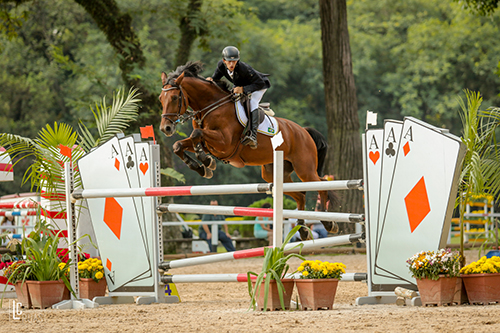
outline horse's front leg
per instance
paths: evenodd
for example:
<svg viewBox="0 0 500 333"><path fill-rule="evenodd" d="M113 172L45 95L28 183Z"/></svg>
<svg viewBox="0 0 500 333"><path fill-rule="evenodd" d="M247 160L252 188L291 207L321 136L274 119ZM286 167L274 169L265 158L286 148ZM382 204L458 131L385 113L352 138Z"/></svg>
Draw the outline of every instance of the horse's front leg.
<svg viewBox="0 0 500 333"><path fill-rule="evenodd" d="M197 172L201 176L207 178L211 178L213 175L212 170L208 169L204 165L200 165L197 160L185 153L187 151L195 153L194 149L193 144L191 137L186 139L175 142L173 146L173 150L176 155L191 169Z"/></svg>
<svg viewBox="0 0 500 333"><path fill-rule="evenodd" d="M207 168L211 170L215 170L216 168L216 160L211 156L206 154L206 153L203 148L202 141L203 134L202 130L198 129L195 129L192 134L191 137L195 154L197 159L202 162L203 165Z"/></svg>

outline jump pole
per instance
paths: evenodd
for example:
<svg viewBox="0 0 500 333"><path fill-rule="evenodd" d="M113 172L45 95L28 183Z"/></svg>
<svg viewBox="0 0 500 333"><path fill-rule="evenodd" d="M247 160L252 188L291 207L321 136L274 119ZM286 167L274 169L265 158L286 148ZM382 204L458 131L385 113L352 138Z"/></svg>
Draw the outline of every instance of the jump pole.
<svg viewBox="0 0 500 333"><path fill-rule="evenodd" d="M175 204L165 203L160 205L157 209L159 213L171 212L172 213L212 214L238 216L250 216L274 218L273 213L273 209L245 207L223 206L196 205L186 204ZM325 221L346 222L364 222L364 214L358 214L330 212L303 211L292 210L283 210L283 218L288 218L305 219Z"/></svg>
<svg viewBox="0 0 500 333"><path fill-rule="evenodd" d="M28 200L24 200L22 201L16 202L12 202L0 203L0 209L14 209L33 208L37 208L39 205L39 203Z"/></svg>
<svg viewBox="0 0 500 333"><path fill-rule="evenodd" d="M195 274L163 275L161 279L163 283L215 283L222 282L220 283L231 282L248 282L247 274L239 274ZM352 282L367 281L367 273L343 273L341 281L344 282ZM287 274L284 278L290 278L299 279L301 274L299 272L294 274ZM256 280L256 276L252 276L251 279Z"/></svg>
<svg viewBox="0 0 500 333"><path fill-rule="evenodd" d="M179 186L163 187L115 189L77 189L72 194L72 201L91 198L123 197L174 196L209 195L239 194L272 193L273 184L267 183L258 183L256 184L239 184L217 185ZM314 191L363 189L363 180L352 180L342 181L325 181L294 183L283 183L283 192L293 192ZM30 208L28 207L18 207L21 208Z"/></svg>
<svg viewBox="0 0 500 333"><path fill-rule="evenodd" d="M163 262L159 264L159 269L166 270L174 268L186 267L212 263L226 261L242 259L263 256L265 247L251 249L217 254L213 254L209 256L196 257ZM299 242L289 243L285 245L285 252L290 251L299 244L303 244L302 250L304 250L325 247L329 246L348 245L364 239L364 233L357 234L343 235ZM271 246L266 248L272 248Z"/></svg>

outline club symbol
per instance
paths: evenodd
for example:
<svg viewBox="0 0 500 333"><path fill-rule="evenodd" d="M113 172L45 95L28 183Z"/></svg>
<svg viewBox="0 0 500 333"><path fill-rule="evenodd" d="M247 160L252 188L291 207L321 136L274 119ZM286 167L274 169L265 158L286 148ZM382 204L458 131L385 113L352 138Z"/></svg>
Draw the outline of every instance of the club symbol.
<svg viewBox="0 0 500 333"><path fill-rule="evenodd" d="M393 147L393 143L391 142L390 142L388 147L385 151L386 155L388 155L390 157L394 156L396 152Z"/></svg>
<svg viewBox="0 0 500 333"><path fill-rule="evenodd" d="M132 169L133 168L135 164L133 160L132 162L132 156L128 156L128 161L126 165L126 166L128 169Z"/></svg>

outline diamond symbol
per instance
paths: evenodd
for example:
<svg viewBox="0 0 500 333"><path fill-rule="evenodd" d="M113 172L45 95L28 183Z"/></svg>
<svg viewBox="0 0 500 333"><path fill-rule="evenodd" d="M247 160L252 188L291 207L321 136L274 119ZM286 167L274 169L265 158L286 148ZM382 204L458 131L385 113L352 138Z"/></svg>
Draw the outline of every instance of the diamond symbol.
<svg viewBox="0 0 500 333"><path fill-rule="evenodd" d="M110 260L108 259L106 259L106 268L109 269L107 270L111 272L112 264Z"/></svg>
<svg viewBox="0 0 500 333"><path fill-rule="evenodd" d="M105 203L104 215L103 220L106 224L116 236L120 240L122 221L123 209L120 205L115 199L111 197L112 198L106 198Z"/></svg>
<svg viewBox="0 0 500 333"><path fill-rule="evenodd" d="M115 159L115 163L114 165L117 170L119 170L120 166L120 162L116 157Z"/></svg>
<svg viewBox="0 0 500 333"><path fill-rule="evenodd" d="M424 177L422 177L404 199L410 226L411 232L415 230L431 210L427 193Z"/></svg>
<svg viewBox="0 0 500 333"><path fill-rule="evenodd" d="M409 153L410 149L409 142L407 142L403 147L404 154L405 156Z"/></svg>

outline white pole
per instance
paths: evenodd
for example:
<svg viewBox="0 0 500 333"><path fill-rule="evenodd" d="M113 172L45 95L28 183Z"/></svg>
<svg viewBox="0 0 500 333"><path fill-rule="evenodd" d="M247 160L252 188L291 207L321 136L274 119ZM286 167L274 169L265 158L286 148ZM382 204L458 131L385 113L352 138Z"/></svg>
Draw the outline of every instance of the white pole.
<svg viewBox="0 0 500 333"><path fill-rule="evenodd" d="M274 150L273 173L273 241L273 247L281 247L283 243L283 174L284 168L283 155L283 151Z"/></svg>

